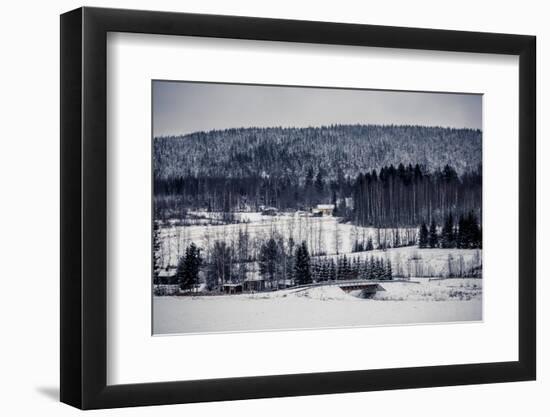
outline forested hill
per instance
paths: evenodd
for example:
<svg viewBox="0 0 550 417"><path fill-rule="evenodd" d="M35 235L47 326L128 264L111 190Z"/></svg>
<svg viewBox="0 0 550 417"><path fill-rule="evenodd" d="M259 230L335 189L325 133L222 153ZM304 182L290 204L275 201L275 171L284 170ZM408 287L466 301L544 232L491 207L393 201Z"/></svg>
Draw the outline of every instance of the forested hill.
<svg viewBox="0 0 550 417"><path fill-rule="evenodd" d="M438 170L448 164L454 167L458 174L477 170L481 163L482 134L480 130L417 126L371 125L334 125L325 127L293 128L245 128L198 132L182 136L158 137L154 139L154 162L155 178L162 179L181 177L218 177L243 178L255 176L304 179L308 170L322 170L327 180L336 179L339 175L354 177L360 172L398 164L418 164L430 171Z"/></svg>

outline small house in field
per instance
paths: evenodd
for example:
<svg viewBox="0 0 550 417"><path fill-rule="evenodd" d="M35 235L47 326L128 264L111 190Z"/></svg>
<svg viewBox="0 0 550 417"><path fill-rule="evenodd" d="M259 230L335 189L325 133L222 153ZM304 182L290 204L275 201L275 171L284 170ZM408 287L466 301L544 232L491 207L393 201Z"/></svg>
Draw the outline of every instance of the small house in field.
<svg viewBox="0 0 550 417"><path fill-rule="evenodd" d="M265 279L264 279L259 276L250 276L244 281L243 282L243 287L244 291L253 292L265 291L266 289L266 283Z"/></svg>
<svg viewBox="0 0 550 417"><path fill-rule="evenodd" d="M158 278L159 284L175 284L176 282L176 275L177 269L174 267L169 267L165 268L162 268L158 273Z"/></svg>
<svg viewBox="0 0 550 417"><path fill-rule="evenodd" d="M333 216L334 208L334 204L317 204L317 206L313 209L312 210L312 214L315 216L320 216L318 217L327 216Z"/></svg>
<svg viewBox="0 0 550 417"><path fill-rule="evenodd" d="M277 283L279 289L284 289L289 288L294 286L294 280L290 279L279 279Z"/></svg>
<svg viewBox="0 0 550 417"><path fill-rule="evenodd" d="M226 294L238 294L243 292L243 284L241 283L226 283L222 285L222 292Z"/></svg>
<svg viewBox="0 0 550 417"><path fill-rule="evenodd" d="M271 207L264 207L261 209L261 213L262 215L271 216L275 216L279 213L278 212L277 208Z"/></svg>

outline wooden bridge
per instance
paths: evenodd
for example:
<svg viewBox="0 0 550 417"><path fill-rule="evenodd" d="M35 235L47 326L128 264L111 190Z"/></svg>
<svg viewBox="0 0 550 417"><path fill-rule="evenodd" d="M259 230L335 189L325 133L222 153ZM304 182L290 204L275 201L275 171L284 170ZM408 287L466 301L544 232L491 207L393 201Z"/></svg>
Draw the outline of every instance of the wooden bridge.
<svg viewBox="0 0 550 417"><path fill-rule="evenodd" d="M327 281L304 285L296 287L296 292L304 291L311 288L323 286L337 286L346 292L361 290L359 297L362 298L370 298L379 291L386 291L382 285L386 283L398 282L402 282L414 284L418 282L403 280L344 280L340 281L336 280L337 281Z"/></svg>
<svg viewBox="0 0 550 417"><path fill-rule="evenodd" d="M359 283L353 283L338 285L342 290L346 292L357 291L361 291L359 296L362 298L369 298L373 296L379 291L385 291L385 289L378 283L364 282Z"/></svg>

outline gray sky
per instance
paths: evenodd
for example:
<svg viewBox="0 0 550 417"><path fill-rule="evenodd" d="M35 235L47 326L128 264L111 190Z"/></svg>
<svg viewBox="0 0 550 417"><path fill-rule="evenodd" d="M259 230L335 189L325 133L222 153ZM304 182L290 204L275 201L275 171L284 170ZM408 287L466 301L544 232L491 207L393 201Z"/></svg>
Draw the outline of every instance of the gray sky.
<svg viewBox="0 0 550 417"><path fill-rule="evenodd" d="M168 81L153 81L153 136L184 134L215 129L256 126L261 127L284 126L301 127L337 124L402 124L482 129L482 96L469 94L425 93L365 90L289 87Z"/></svg>

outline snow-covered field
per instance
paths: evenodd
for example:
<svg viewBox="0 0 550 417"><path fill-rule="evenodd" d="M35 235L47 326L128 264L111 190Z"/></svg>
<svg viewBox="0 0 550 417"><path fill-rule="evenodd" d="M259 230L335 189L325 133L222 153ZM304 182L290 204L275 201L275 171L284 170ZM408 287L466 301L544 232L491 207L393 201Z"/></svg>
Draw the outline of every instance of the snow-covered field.
<svg viewBox="0 0 550 417"><path fill-rule="evenodd" d="M363 299L343 291L337 286L323 286L300 290L292 289L281 291L250 294L190 297L153 297L153 334L256 331L384 325L476 321L482 320L482 279L461 278L442 280L414 279L410 282L381 282L384 291L379 291L373 299Z"/></svg>
<svg viewBox="0 0 550 417"><path fill-rule="evenodd" d="M370 236L376 246L379 238L381 242L393 242L395 229L380 229L380 235L377 228L356 226L348 223L340 223L340 218L331 216L319 217L313 217L300 212L288 213L283 213L276 216L266 216L256 212L249 213L234 213L235 218L246 223L241 223L222 225L163 226L161 230L161 255L163 266L176 265L179 256L183 256L186 246L193 242L203 249L216 240L222 240L228 243L237 239L239 231L248 233L251 243L255 240L264 241L274 234L279 234L287 238L292 237L295 242L306 241L312 254L325 253L329 255L351 253L354 242L359 241L365 242ZM401 243L416 239L417 228L399 228L398 232ZM200 212L200 216L213 215L217 213Z"/></svg>
<svg viewBox="0 0 550 417"><path fill-rule="evenodd" d="M189 244L193 242L204 250L218 240L234 244L240 232L247 233L249 237L252 251L256 250L271 236L279 234L287 239L291 237L297 242L307 241L311 256L334 257L345 254L349 257L361 259L372 256L388 259L392 262L394 274L407 277L418 276L444 277L449 275L449 261L455 275L464 276L463 272L481 265L481 249L419 249L415 246L410 246L363 252L351 252L355 241L365 242L370 237L376 247L381 242L393 243L397 231L401 245L416 238L417 228L381 229L356 226L349 223L341 223L339 218L330 216L322 217L312 217L299 212L282 214L275 216L264 216L260 213L234 213L237 220L248 222L224 225L163 226L161 230L161 242L160 255L162 266L175 266ZM202 216L217 214L201 212Z"/></svg>

